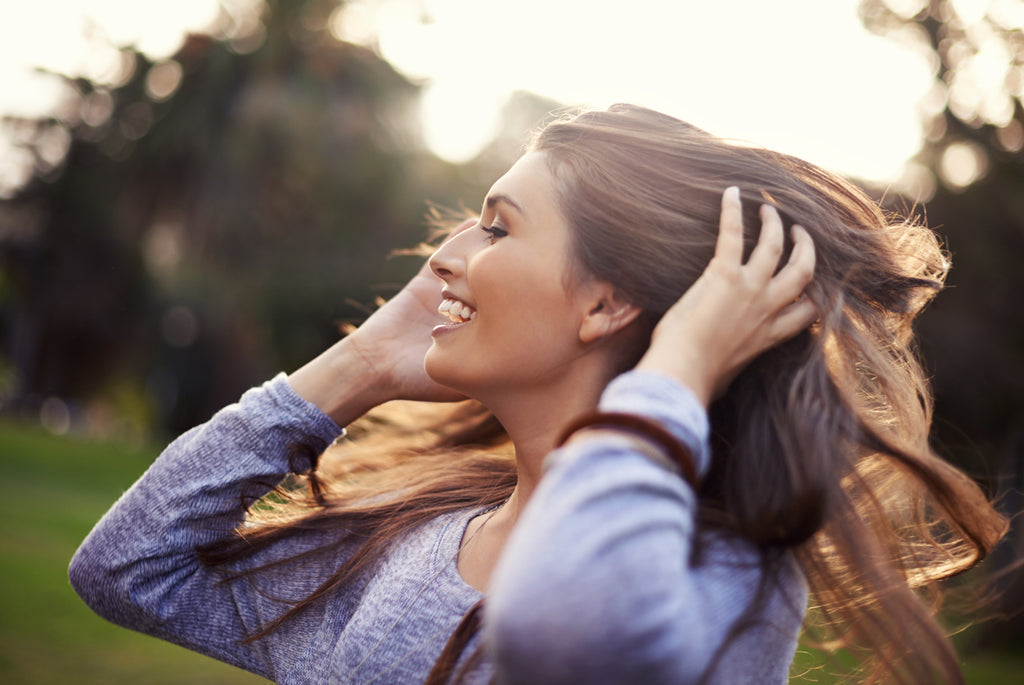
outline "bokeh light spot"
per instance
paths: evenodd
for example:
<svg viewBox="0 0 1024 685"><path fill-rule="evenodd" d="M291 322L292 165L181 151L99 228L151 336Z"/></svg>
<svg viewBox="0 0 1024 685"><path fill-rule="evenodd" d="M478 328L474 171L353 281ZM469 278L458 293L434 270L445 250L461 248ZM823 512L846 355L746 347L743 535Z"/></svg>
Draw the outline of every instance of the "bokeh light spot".
<svg viewBox="0 0 1024 685"><path fill-rule="evenodd" d="M949 145L943 152L939 167L943 179L950 188L957 189L966 188L984 175L987 170L987 159L984 152L976 144L965 142L957 142Z"/></svg>
<svg viewBox="0 0 1024 685"><path fill-rule="evenodd" d="M183 348L192 345L198 337L199 323L194 313L189 308L182 305L176 305L167 310L161 319L160 326L161 335L168 344L174 347Z"/></svg>
<svg viewBox="0 0 1024 685"><path fill-rule="evenodd" d="M177 89L181 82L183 73L181 65L172 59L152 65L147 74L145 84L147 94L153 101L163 101L170 97Z"/></svg>
<svg viewBox="0 0 1024 685"><path fill-rule="evenodd" d="M1019 120L1013 120L1003 127L997 130L996 134L1000 144L1003 148L1009 152L1017 152L1024 148L1024 127Z"/></svg>
<svg viewBox="0 0 1024 685"><path fill-rule="evenodd" d="M62 400L56 397L50 397L45 400L40 407L39 416L40 423L44 429L51 433L58 435L64 435L70 430L71 424L71 414L68 405Z"/></svg>

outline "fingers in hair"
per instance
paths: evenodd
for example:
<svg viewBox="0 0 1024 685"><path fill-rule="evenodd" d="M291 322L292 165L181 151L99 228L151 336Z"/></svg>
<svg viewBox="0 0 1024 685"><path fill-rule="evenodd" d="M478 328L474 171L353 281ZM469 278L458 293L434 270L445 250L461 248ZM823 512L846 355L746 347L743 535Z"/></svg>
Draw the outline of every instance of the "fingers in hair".
<svg viewBox="0 0 1024 685"><path fill-rule="evenodd" d="M784 271L789 272L785 275L793 280L793 287L798 288L801 293L813 280L816 262L816 253L813 241L807 231L799 225L793 225L791 233L794 246Z"/></svg>
<svg viewBox="0 0 1024 685"><path fill-rule="evenodd" d="M783 308L771 323L770 338L776 343L789 339L802 331L812 324L819 316L818 307L808 298L802 297Z"/></svg>
<svg viewBox="0 0 1024 685"><path fill-rule="evenodd" d="M725 190L722 196L722 206L720 219L719 232L716 243L715 258L726 264L733 264L738 266L741 262L743 249L743 230L742 207L739 188L734 185Z"/></svg>
<svg viewBox="0 0 1024 685"><path fill-rule="evenodd" d="M785 329L790 325L798 327L789 334L794 334L814 321L819 315L816 305L806 295L806 290L813 280L816 256L813 242L807 231L798 225L794 225L791 232L794 243L794 247L785 266L770 282L768 288L769 298L783 304L775 324Z"/></svg>
<svg viewBox="0 0 1024 685"><path fill-rule="evenodd" d="M753 277L760 282L767 282L777 270L784 246L784 230L782 220L777 210L772 206L765 204L760 207L761 228L758 240L747 264L748 269Z"/></svg>

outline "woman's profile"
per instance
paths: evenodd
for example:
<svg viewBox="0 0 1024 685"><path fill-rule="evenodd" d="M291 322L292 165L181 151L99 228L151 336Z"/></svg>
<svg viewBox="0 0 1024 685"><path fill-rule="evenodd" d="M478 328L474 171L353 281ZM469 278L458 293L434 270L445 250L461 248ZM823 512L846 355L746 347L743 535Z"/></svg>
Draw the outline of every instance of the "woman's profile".
<svg viewBox="0 0 1024 685"><path fill-rule="evenodd" d="M627 104L555 120L540 130L525 155L491 187L477 217L454 228L410 283L350 334L293 374L281 374L174 441L93 530L71 562L71 583L92 608L111 621L169 640L283 683L785 683L801 632L852 651L865 681L964 682L953 648L920 592L978 563L1006 528L977 485L929 448L930 395L913 347L912 321L942 284L949 265L933 232L887 215L854 185L797 158L723 140L671 117Z"/></svg>

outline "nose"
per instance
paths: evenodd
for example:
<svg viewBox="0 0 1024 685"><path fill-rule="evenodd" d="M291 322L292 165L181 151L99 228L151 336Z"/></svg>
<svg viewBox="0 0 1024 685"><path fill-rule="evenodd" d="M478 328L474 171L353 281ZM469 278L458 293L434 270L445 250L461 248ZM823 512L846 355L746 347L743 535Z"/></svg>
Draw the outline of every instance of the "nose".
<svg viewBox="0 0 1024 685"><path fill-rule="evenodd" d="M429 267L436 276L447 282L464 272L466 259L468 251L465 238L468 234L467 230L477 224L478 219L474 218L465 221L455 228L446 240L438 248L428 260Z"/></svg>

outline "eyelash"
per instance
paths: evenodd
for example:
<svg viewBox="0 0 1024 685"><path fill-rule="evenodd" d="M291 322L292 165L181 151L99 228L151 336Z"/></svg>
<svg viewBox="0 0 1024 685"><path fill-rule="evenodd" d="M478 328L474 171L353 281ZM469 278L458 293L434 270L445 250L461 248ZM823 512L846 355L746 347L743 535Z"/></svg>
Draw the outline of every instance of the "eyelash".
<svg viewBox="0 0 1024 685"><path fill-rule="evenodd" d="M495 240L507 236L508 232L501 228L494 225L490 226L491 227L480 225L481 230L488 234L491 240Z"/></svg>

